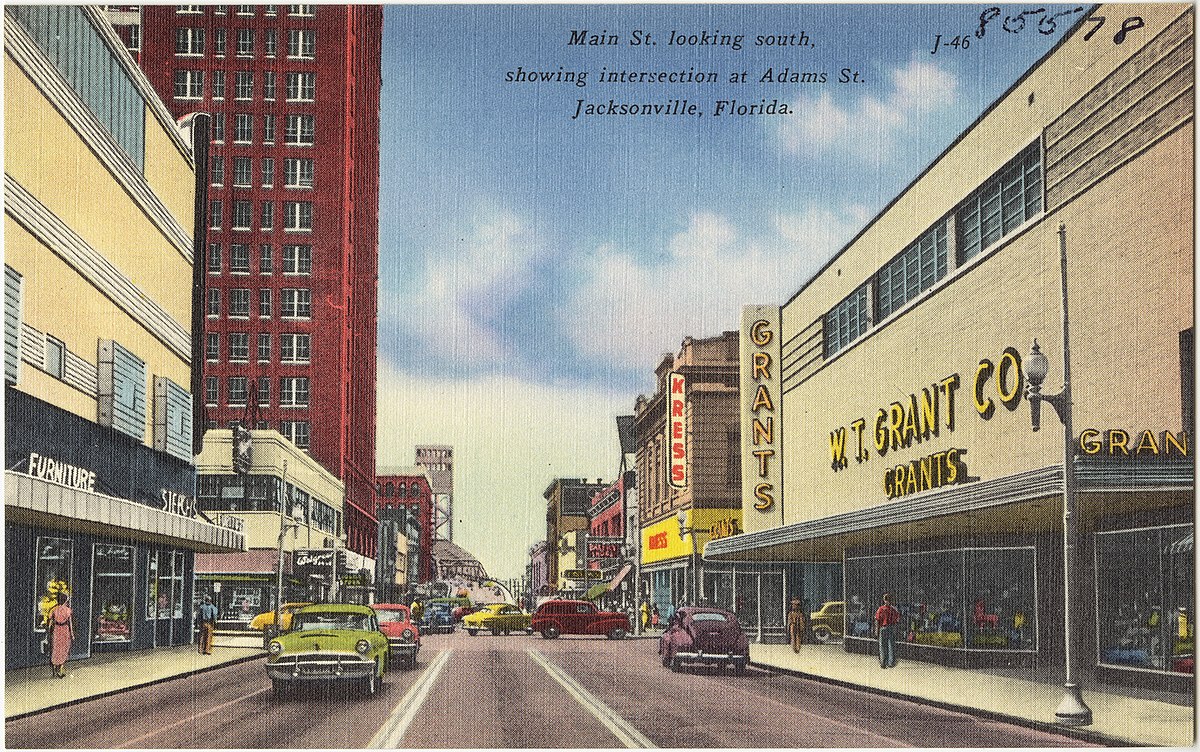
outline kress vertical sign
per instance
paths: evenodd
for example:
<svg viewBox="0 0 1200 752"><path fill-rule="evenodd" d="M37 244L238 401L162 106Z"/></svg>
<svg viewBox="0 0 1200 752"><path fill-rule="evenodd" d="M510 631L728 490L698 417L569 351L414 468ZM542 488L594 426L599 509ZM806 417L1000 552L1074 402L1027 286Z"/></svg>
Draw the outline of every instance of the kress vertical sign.
<svg viewBox="0 0 1200 752"><path fill-rule="evenodd" d="M685 401L685 379L683 374L673 371L668 374L668 448L669 485L673 488L680 489L687 488L687 455Z"/></svg>
<svg viewBox="0 0 1200 752"><path fill-rule="evenodd" d="M780 402L780 387L781 377L780 308L772 305L743 306L740 339L740 395L742 466L742 489L746 524L751 522L749 507L753 507L758 518L782 524L782 494Z"/></svg>

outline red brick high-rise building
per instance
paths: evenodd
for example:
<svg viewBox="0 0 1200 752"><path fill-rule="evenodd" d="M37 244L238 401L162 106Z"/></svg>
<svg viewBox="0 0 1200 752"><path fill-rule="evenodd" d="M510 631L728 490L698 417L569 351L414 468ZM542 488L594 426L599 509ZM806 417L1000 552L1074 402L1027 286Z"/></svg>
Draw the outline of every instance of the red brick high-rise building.
<svg viewBox="0 0 1200 752"><path fill-rule="evenodd" d="M382 7L323 5L147 5L141 7L138 59L147 76L176 118L199 110L213 113L208 194L208 235L204 258L203 323L203 362L204 426L224 428L238 421L279 431L340 479L346 487L345 527L349 549L373 558L376 544L374 507L379 148Z"/></svg>

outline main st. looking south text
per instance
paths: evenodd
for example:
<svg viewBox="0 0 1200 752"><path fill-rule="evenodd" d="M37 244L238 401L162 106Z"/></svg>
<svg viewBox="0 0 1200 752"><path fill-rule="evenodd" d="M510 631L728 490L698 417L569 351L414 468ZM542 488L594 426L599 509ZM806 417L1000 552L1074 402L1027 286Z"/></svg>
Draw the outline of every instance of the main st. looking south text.
<svg viewBox="0 0 1200 752"><path fill-rule="evenodd" d="M635 28L623 40L622 35L603 29L598 32L587 29L571 29L566 46L601 47L624 45L633 47L642 46L657 46L661 40L668 46L685 47L725 47L739 52L747 40L746 35L724 33L719 30L694 32L671 29L666 35ZM797 33L756 34L750 41L755 47L813 47L812 41L804 30Z"/></svg>

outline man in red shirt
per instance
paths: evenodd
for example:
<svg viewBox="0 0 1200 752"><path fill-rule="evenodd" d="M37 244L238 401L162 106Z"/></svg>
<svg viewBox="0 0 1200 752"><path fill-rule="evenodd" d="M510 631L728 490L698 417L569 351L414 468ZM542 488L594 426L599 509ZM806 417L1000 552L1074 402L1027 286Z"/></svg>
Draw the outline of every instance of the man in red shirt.
<svg viewBox="0 0 1200 752"><path fill-rule="evenodd" d="M891 603L890 593L883 595L883 602L876 612L874 618L878 636L880 664L883 669L896 666L895 645L895 627L900 622L901 614Z"/></svg>

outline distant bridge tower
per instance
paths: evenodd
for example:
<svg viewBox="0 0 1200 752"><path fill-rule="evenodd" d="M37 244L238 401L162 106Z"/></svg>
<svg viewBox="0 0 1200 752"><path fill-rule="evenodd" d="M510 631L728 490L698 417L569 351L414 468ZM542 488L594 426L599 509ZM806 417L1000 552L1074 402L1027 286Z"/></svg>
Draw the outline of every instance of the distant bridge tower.
<svg viewBox="0 0 1200 752"><path fill-rule="evenodd" d="M427 469L433 500L433 539L453 541L453 447L442 445L424 445L415 447L417 465Z"/></svg>

